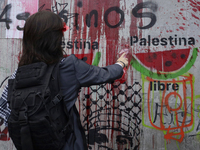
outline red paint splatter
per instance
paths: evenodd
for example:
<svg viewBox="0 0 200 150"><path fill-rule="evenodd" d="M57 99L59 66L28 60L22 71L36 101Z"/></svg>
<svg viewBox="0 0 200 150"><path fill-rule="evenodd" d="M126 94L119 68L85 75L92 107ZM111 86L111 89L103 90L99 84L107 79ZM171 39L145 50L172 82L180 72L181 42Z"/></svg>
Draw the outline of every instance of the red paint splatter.
<svg viewBox="0 0 200 150"><path fill-rule="evenodd" d="M95 41L100 42L101 36L105 35L105 39L101 40L101 42L105 42L106 44L106 59L102 58L105 63L106 60L106 65L107 65L115 63L115 59L117 52L118 47L120 46L119 35L119 31L120 27L115 28L111 28L107 26L104 20L105 15L104 17L106 11L110 8L116 6L120 7L120 0L109 0L93 1L83 0L82 1L76 0L72 1L74 2L73 10L70 10L70 13L76 13L78 16L75 18L74 16L73 23L77 22L79 28L73 27L73 31L71 30L69 34L70 35L69 39L74 40L86 40L90 39L91 43ZM114 25L118 23L120 19L120 15L114 11L111 11L108 16L108 20L109 24ZM91 18L90 27L87 26L86 17L88 15L93 11L96 11L98 14L98 24L96 28L94 25L94 18L95 20L94 14ZM90 112L90 108L91 103L89 99L87 99L86 105L88 108L86 111L86 115L88 116L87 120L87 124L90 125L89 118ZM81 49L81 52L77 52L79 51L73 47L72 52L73 53L77 54L78 53L84 54L86 53L90 53L92 56L93 50L89 50L88 52L84 49ZM112 122L111 128L115 126L114 122ZM114 133L113 134L113 130L111 136L112 137ZM100 48L99 46L99 50L102 51L102 50ZM92 109L96 109L98 108L94 108ZM136 25L135 28L137 28ZM89 95L89 90L88 93Z"/></svg>
<svg viewBox="0 0 200 150"><path fill-rule="evenodd" d="M74 28L72 35L71 39L75 39L80 40L80 39L85 40L89 38L91 42L91 43L97 40L98 44L99 43L101 36L104 35L106 36L105 43L106 41L106 65L113 64L115 61L115 57L112 56L116 56L116 52L118 48L120 42L119 41L119 29L120 27L115 28L111 28L107 26L104 20L105 19L104 17L105 13L109 8L118 6L119 8L119 4L120 0L112 0L106 1L108 0L104 0L97 2L98 1L94 1L82 0L84 1L75 0L74 3L74 8L73 13L77 13L79 17L76 17L76 21L74 16L74 22L78 22L78 30ZM108 21L110 25L116 25L119 21L121 16L117 12L113 11L109 13L108 17ZM86 22L86 16L90 14L90 13L95 10L98 14L98 24L96 28L94 25L94 16L91 17L91 22L90 27L87 27ZM75 48L73 49L74 53L78 53ZM85 53L83 48L81 53ZM81 3L81 7L77 5Z"/></svg>
<svg viewBox="0 0 200 150"><path fill-rule="evenodd" d="M196 8L195 13L198 9L200 12L200 2L198 2L194 0L188 0L191 4L190 5L195 8Z"/></svg>
<svg viewBox="0 0 200 150"><path fill-rule="evenodd" d="M185 28L181 26L180 25L179 29L184 30L185 30Z"/></svg>
<svg viewBox="0 0 200 150"><path fill-rule="evenodd" d="M195 12L197 12L197 9L195 8L191 9Z"/></svg>
<svg viewBox="0 0 200 150"><path fill-rule="evenodd" d="M178 20L180 19L178 17L174 17Z"/></svg>
<svg viewBox="0 0 200 150"><path fill-rule="evenodd" d="M191 12L192 16L193 18L194 16L194 18L199 20L200 18L196 16L192 13Z"/></svg>
<svg viewBox="0 0 200 150"><path fill-rule="evenodd" d="M199 27L199 23L198 25L196 22L193 23Z"/></svg>

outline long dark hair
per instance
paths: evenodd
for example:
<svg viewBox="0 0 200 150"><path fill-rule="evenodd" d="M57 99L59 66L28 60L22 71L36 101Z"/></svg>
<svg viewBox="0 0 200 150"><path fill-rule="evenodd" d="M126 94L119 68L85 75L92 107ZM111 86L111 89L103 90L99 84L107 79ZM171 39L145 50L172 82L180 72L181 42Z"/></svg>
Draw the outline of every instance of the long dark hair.
<svg viewBox="0 0 200 150"><path fill-rule="evenodd" d="M48 64L52 64L58 62L63 56L63 50L61 46L62 39L63 35L62 28L63 30L63 22L61 18L57 15L52 12L48 11L41 11L32 15L27 19L24 27L23 38L23 44L22 55L19 64L19 66L30 64L35 62L42 61Z"/></svg>

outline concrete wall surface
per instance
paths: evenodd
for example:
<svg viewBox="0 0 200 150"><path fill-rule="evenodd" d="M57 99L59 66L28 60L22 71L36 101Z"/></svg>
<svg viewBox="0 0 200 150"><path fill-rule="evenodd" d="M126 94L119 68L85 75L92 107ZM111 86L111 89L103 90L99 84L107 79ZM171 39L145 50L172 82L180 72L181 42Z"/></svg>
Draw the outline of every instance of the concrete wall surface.
<svg viewBox="0 0 200 150"><path fill-rule="evenodd" d="M59 15L66 23L70 29L66 31L63 39L62 46L67 55L74 54L79 58L84 60L89 64L97 65L101 67L115 63L119 51L124 48L126 43L130 47L132 59L127 70L127 79L125 83L121 83L117 81L112 84L105 84L97 86L92 86L88 88L82 88L76 104L80 113L82 124L85 130L89 149L96 150L195 150L200 149L200 80L199 76L200 62L199 52L200 46L200 0L0 0L0 92L2 93L8 78L17 67L22 49L22 39L23 27L26 19L32 14L40 10L50 10ZM0 150L13 150L15 149L9 136L7 128L0 119Z"/></svg>

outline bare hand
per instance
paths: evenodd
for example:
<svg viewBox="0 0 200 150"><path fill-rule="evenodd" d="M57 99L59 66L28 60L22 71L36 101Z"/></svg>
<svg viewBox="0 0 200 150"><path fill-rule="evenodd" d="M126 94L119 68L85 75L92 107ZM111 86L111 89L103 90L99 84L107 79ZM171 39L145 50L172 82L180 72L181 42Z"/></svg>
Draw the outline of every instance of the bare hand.
<svg viewBox="0 0 200 150"><path fill-rule="evenodd" d="M123 68L127 66L128 66L128 58L125 57L126 53L123 53L120 57L119 59L118 57L117 63L120 63L123 67Z"/></svg>

